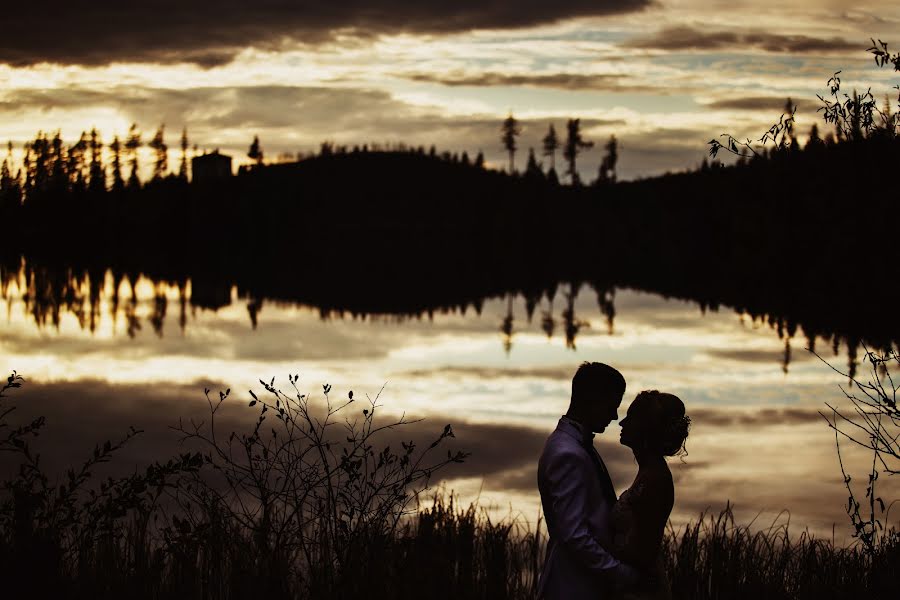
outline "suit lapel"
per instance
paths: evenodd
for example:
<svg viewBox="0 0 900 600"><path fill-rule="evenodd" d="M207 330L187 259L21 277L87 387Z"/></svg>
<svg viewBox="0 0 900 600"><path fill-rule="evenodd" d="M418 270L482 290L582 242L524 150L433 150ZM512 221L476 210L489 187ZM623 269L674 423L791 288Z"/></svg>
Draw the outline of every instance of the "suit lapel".
<svg viewBox="0 0 900 600"><path fill-rule="evenodd" d="M595 467L601 486L604 495L611 504L615 503L617 499L611 479L603 461L593 444L592 437L588 438L584 436L583 429L581 425L565 416L562 416L557 428L578 440L582 446L588 453Z"/></svg>
<svg viewBox="0 0 900 600"><path fill-rule="evenodd" d="M600 481L604 494L611 503L616 503L616 498L615 491L610 476L600 455L594 446L591 443L588 450L597 469Z"/></svg>

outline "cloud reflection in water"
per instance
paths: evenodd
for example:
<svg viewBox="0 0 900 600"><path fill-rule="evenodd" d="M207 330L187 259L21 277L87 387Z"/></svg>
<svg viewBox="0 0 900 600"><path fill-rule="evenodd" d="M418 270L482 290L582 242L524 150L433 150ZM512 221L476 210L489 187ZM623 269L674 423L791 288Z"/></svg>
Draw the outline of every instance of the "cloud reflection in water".
<svg viewBox="0 0 900 600"><path fill-rule="evenodd" d="M50 463L90 449L96 441L116 436L131 424L148 431L128 457L141 463L177 450L168 424L204 410L203 387L243 390L258 387L258 379L297 373L311 392L327 381L339 389L374 394L383 387L384 411L427 417L412 434L421 435L452 422L459 446L474 456L451 472L447 486L505 510L510 505L530 520L538 511L535 465L545 438L567 406L571 374L582 360L597 360L616 365L628 380L625 405L640 389L659 388L683 397L695 422L686 462L671 462L678 484L674 521L681 522L707 507L717 509L730 499L744 518L790 510L793 527L829 534L833 523L845 529L844 495L830 433L817 412L825 400L838 402L840 377L802 349L805 344L796 340L789 374L782 372L783 343L768 326L753 326L730 311L701 313L696 305L620 289L616 296L616 317L611 333L593 294L580 294L571 309L584 324L574 351L559 334L547 339L538 316L550 306L543 298L529 324L523 298L487 300L480 314L439 314L430 319L324 319L312 308L266 304L258 314L255 330L248 319L246 302L237 299L217 311L193 310L183 330L174 319L164 324L161 336L144 327L130 338L104 308L93 334L71 314L61 314L58 327L37 327L13 294L0 304L0 314L9 314L0 337L2 364L27 376L29 383L19 395L28 413L46 413L49 423L43 442ZM620 492L637 469L627 449L618 445L616 424L597 440ZM149 318L158 289L139 284L135 312L139 319ZM512 308L513 327L509 353L504 352L502 326ZM236 406L227 421L238 425L241 413ZM177 288L162 291L177 301ZM840 366L847 356L834 358Z"/></svg>

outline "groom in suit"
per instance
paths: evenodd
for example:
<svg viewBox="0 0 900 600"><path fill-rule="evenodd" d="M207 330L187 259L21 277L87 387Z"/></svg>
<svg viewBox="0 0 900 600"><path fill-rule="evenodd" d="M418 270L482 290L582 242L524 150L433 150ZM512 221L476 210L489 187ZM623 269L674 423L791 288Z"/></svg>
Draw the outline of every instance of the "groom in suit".
<svg viewBox="0 0 900 600"><path fill-rule="evenodd" d="M549 535L546 558L539 582L538 597L547 600L599 600L610 597L614 590L625 590L637 585L638 575L634 568L614 558L607 549L611 547L612 537L609 521L610 512L616 500L615 492L605 465L593 445L594 433L602 433L611 421L618 418L617 411L625 392L625 380L617 370L605 364L584 362L578 369L572 381L572 392L569 408L547 440L538 464L538 485Z"/></svg>

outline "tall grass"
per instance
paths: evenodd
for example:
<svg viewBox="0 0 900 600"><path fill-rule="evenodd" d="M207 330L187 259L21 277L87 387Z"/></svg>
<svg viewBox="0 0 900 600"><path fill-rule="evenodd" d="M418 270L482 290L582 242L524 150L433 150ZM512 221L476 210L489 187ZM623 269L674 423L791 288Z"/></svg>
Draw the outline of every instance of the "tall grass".
<svg viewBox="0 0 900 600"><path fill-rule="evenodd" d="M180 424L175 428L201 449L149 467L142 473L92 484L90 474L140 431L131 430L118 442L98 445L91 458L56 482L46 475L29 443L43 428L43 419L15 426L3 393L22 384L14 373L0 392L0 452L18 459L19 471L0 484L0 571L6 591L34 597L101 598L263 598L533 599L547 541L539 520L535 528L513 515L498 521L477 505L461 506L452 494L428 487L431 476L445 465L465 459L464 452L438 456L438 448L454 436L449 425L423 449L405 441L399 454L378 445L379 434L409 422L375 423L376 400L358 410L350 397L334 405L328 400L317 410L303 393L287 395L265 382L266 397L252 401L259 413L248 434L216 432L215 417L229 392L210 402L210 418L203 423ZM805 534L791 539L786 527L759 532L736 524L728 506L719 515L706 515L680 530L671 529L664 538L663 553L675 598L835 598L888 597L900 567L900 544L882 545L874 555L858 547L842 548Z"/></svg>
<svg viewBox="0 0 900 600"><path fill-rule="evenodd" d="M887 598L898 592L897 574L900 570L900 543L881 546L872 554L859 544L848 547L836 546L832 540L818 539L804 531L799 536L790 537L787 524L779 527L757 530L735 523L730 505L719 513L703 515L680 530L670 530L664 538L662 552L674 597L688 599L747 598L785 599L858 598Z"/></svg>

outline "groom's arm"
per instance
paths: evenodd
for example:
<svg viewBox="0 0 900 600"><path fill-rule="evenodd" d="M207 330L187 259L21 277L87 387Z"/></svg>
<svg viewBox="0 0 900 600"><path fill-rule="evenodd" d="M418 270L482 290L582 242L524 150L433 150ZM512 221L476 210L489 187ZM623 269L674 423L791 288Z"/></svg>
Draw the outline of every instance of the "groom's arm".
<svg viewBox="0 0 900 600"><path fill-rule="evenodd" d="M616 571L621 570L622 563L609 553L593 535L588 526L588 512L592 509L588 504L588 482L593 475L592 465L588 464L575 452L560 452L548 457L545 471L555 523L556 532L559 536L559 541L585 566L592 571L605 576L614 575Z"/></svg>

